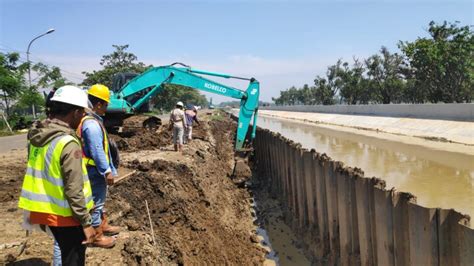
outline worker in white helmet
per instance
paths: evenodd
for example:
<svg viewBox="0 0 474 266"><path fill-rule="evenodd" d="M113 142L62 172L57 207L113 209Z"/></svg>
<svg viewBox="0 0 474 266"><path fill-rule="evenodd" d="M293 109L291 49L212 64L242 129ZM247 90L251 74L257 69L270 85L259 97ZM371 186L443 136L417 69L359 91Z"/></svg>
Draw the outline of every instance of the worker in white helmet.
<svg viewBox="0 0 474 266"><path fill-rule="evenodd" d="M170 126L172 126L173 134L173 138L174 150L177 151L182 151L183 143L184 129L187 127L186 122L185 115L183 110L184 106L183 102L180 101L176 103L175 109L173 109L170 115Z"/></svg>
<svg viewBox="0 0 474 266"><path fill-rule="evenodd" d="M58 243L61 250L61 260L64 265L84 265L86 244L94 242L95 230L91 225L92 221L89 213L93 206L92 191L86 168L82 158L81 144L75 135L74 130L80 122L88 105L87 95L79 88L72 86L63 86L56 91L51 99L51 103L48 119L34 123L28 134L28 159L26 173L24 177L19 203L19 207L25 211L25 227L30 230L34 227L43 229L52 234Z"/></svg>

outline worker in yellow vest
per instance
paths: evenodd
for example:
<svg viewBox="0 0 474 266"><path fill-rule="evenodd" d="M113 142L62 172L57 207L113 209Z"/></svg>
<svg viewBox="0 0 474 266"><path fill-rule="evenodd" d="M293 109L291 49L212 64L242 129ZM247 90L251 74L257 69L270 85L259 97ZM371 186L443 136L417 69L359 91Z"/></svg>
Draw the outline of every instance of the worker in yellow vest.
<svg viewBox="0 0 474 266"><path fill-rule="evenodd" d="M112 185L117 174L116 166L113 164L107 132L103 124L102 116L104 116L110 99L110 91L105 85L95 84L88 91L88 98L92 106L92 112L88 112L79 125L76 132L82 141L83 149L83 158L86 164L89 177L91 181L93 198L95 205L92 214L92 226L96 228L97 236L92 246L107 248L113 247L115 243L115 238L106 235L115 235L120 232L120 228L116 226L112 226L108 224L104 213L104 208L107 192L107 185Z"/></svg>
<svg viewBox="0 0 474 266"><path fill-rule="evenodd" d="M82 158L81 145L74 132L84 115L88 104L87 96L83 90L73 86L63 86L57 90L51 100L50 118L35 123L28 133L28 161L18 206L25 211L25 226L31 229L33 225L38 225L43 230L52 233L61 250L61 257L63 265L85 265L85 258L86 244L94 242L95 234L90 213L93 206L92 191L85 164Z"/></svg>

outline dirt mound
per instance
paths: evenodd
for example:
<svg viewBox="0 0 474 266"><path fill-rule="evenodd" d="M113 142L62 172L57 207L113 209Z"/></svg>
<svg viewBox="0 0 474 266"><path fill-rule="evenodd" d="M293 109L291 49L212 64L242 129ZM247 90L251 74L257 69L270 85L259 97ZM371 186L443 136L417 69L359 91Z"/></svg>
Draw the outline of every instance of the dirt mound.
<svg viewBox="0 0 474 266"><path fill-rule="evenodd" d="M248 200L249 196L247 191L237 189L227 177L230 169L215 167L212 176L209 171L200 171L187 165L160 160L156 160L152 163L140 163L135 161L130 164L141 170L121 185L111 189L111 201L116 203L109 207L110 212L122 211L123 216L116 220L121 225L131 230L141 230L149 232L150 228L144 200L147 200L155 234L158 243L159 254L151 253L145 256L157 257L158 261L170 261L177 264L243 264L258 264L262 262L264 252L251 242L252 230L251 224L239 223L243 221L251 221ZM143 240L132 240L126 250L127 257L137 262L144 260L143 252L147 253L146 249L135 249L135 241L142 244Z"/></svg>
<svg viewBox="0 0 474 266"><path fill-rule="evenodd" d="M0 168L0 184L1 188L0 193L0 201L5 202L17 200L19 196L26 167L26 151L24 151L24 156L22 151L19 156L10 154L1 156L2 164Z"/></svg>
<svg viewBox="0 0 474 266"><path fill-rule="evenodd" d="M87 252L87 263L91 265L101 264L120 265L153 265L157 264L172 265L220 265L225 264L250 265L263 264L266 251L255 242L255 229L250 204L251 195L246 188L237 186L230 177L233 171L234 157L235 122L225 121L203 121L200 126L193 128L195 140L185 146L182 154L160 148L171 144L171 132L164 130L154 133L145 131L140 134L129 137L114 135L118 143L123 143L124 158L134 158L122 161L122 165L130 170L137 170L131 176L111 187L106 205L108 215L112 224L121 226L124 230L118 237L116 247L108 250L90 248ZM24 260L25 264L39 258L48 263L51 257L52 241L46 235L38 233L30 236L30 242L34 252L28 247L25 252L18 260ZM7 207L15 212L7 212L7 208L0 213L11 227L0 241L19 242L24 239L24 232L20 230L21 211L12 207L16 204L12 200ZM18 167L11 170L22 180L25 162L14 164ZM0 250L0 261L7 255L17 251L13 248ZM148 205L154 233L155 244L153 242L145 199ZM21 188L21 183L16 183L16 189Z"/></svg>
<svg viewBox="0 0 474 266"><path fill-rule="evenodd" d="M121 133L114 134L110 134L110 137L116 142L118 147L120 151L129 151L127 152L142 150L150 150L162 148L168 145L172 144L172 131L168 129L168 124L160 127L157 131L151 131L144 129L137 129L130 131L125 131ZM209 141L208 132L209 126L205 123L201 123L201 125L193 127L193 139L199 139L205 141Z"/></svg>
<svg viewBox="0 0 474 266"><path fill-rule="evenodd" d="M163 260L160 250L154 247L151 237L149 235L143 234L144 235L130 237L125 243L121 253L124 258L124 262L128 265L154 265L158 264L162 265L166 264L170 264L170 260Z"/></svg>
<svg viewBox="0 0 474 266"><path fill-rule="evenodd" d="M110 137L116 142L118 147L120 151L128 151L128 152L140 150L149 150L158 149L167 145L172 142L172 133L164 128L162 128L155 132L144 129L140 129L130 134L130 132L125 132L117 134L110 134Z"/></svg>

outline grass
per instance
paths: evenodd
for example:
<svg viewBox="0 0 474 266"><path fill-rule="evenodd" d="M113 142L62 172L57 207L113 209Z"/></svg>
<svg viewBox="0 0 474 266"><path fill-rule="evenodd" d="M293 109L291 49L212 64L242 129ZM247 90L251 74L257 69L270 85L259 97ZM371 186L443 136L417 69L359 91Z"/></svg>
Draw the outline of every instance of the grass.
<svg viewBox="0 0 474 266"><path fill-rule="evenodd" d="M13 133L9 131L0 131L0 137L11 136L17 134L19 134L14 131Z"/></svg>
<svg viewBox="0 0 474 266"><path fill-rule="evenodd" d="M220 121L225 120L228 115L224 110L218 109L214 109L209 117L210 120L213 121Z"/></svg>

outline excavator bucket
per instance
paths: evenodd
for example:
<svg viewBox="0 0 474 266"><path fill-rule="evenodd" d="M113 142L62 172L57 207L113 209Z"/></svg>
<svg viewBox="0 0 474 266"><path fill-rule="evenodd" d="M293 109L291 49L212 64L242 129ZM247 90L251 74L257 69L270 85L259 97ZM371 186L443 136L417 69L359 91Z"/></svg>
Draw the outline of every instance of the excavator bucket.
<svg viewBox="0 0 474 266"><path fill-rule="evenodd" d="M251 120L253 122L250 137L252 141L255 138L256 130L257 113L258 109L259 93L259 82L252 78L246 93L246 99L241 102L239 116L238 121L236 141L236 150L242 150L246 148L245 143Z"/></svg>

